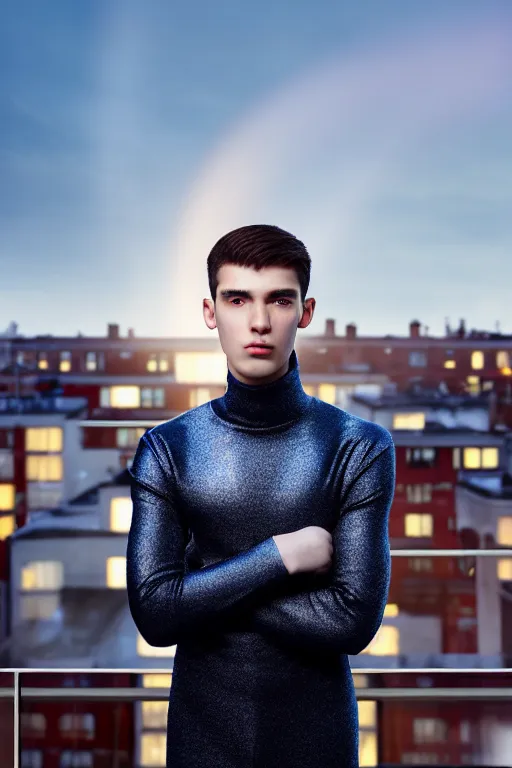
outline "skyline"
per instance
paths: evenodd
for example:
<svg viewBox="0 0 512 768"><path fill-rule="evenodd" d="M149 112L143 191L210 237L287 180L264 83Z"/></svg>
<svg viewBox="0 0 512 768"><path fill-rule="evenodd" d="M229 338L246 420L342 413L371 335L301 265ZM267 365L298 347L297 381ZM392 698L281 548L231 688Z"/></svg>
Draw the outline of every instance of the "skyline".
<svg viewBox="0 0 512 768"><path fill-rule="evenodd" d="M507 45L512 29L512 11L506 3L432 3L427 10L398 0L382 7L375 2L331 8L325 1L313 10L305 3L260 4L259 9L239 9L234 3L173 9L157 1L149 12L133 2L68 7L62 0L42 10L33 1L23 19L13 6L5 11L7 63L0 76L0 200L0 254L3 265L0 286L0 331L14 320L23 336L42 334L102 336L108 323L134 328L136 336L211 336L202 319L202 297L207 297L206 258L216 239L230 228L256 222L275 223L305 241L313 260L309 294L318 300L308 335L322 334L326 318L335 318L338 332L353 321L362 335L406 334L412 318L428 326L432 335L443 335L446 316L455 327L462 316L469 328L512 332L509 302L512 193L512 66Z"/></svg>

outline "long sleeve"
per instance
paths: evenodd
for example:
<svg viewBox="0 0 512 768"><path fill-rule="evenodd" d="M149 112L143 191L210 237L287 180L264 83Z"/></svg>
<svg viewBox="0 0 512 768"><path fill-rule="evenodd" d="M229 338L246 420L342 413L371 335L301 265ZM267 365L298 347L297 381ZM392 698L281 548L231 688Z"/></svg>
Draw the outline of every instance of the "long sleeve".
<svg viewBox="0 0 512 768"><path fill-rule="evenodd" d="M149 644L158 647L168 647L199 631L217 626L223 612L243 603L244 599L257 593L258 589L289 576L276 544L271 537L245 551L219 563L185 574L185 552L188 528L177 499L174 471L171 460L166 471L153 441L159 438L146 433L139 442L131 468L131 496L133 504L132 520L127 543L127 588L130 611L140 633Z"/></svg>
<svg viewBox="0 0 512 768"><path fill-rule="evenodd" d="M353 452L349 465L340 504L340 517L332 534L333 550L332 567L327 574L298 574L291 579L291 589L285 584L286 595L276 597L269 591L270 598L261 604L256 601L250 616L251 628L294 646L308 650L332 651L337 653L358 654L370 643L381 624L388 595L391 571L388 531L389 513L395 490L395 449L390 433L376 444ZM298 585L308 584L310 588L293 594L293 583L296 578ZM311 589L311 583L320 587Z"/></svg>

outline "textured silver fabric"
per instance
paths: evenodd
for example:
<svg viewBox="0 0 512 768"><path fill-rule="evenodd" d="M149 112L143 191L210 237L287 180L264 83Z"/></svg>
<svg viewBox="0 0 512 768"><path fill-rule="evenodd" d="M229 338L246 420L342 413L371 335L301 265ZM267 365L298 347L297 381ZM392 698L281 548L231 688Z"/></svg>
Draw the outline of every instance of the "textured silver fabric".
<svg viewBox="0 0 512 768"><path fill-rule="evenodd" d="M228 372L226 394L149 430L140 440L131 469L133 514L127 549L127 580L129 604L135 624L148 643L155 646L177 645L169 703L167 733L167 767L172 768L351 768L358 766L358 728L357 705L347 654L357 654L369 644L381 623L388 594L391 568L387 522L395 488L395 450L388 430L306 394L302 388L296 351L291 352L289 372L270 385L245 385ZM333 534L333 566L327 574L289 574L272 537L310 525L322 526Z"/></svg>

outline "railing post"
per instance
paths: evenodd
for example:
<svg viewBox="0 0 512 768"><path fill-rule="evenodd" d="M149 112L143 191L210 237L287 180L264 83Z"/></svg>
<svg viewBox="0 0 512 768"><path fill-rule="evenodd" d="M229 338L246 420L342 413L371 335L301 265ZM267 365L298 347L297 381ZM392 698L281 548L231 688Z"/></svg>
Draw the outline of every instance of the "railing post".
<svg viewBox="0 0 512 768"><path fill-rule="evenodd" d="M21 702L20 671L14 671L14 733L13 758L14 756L13 768L21 768L21 737L20 739Z"/></svg>

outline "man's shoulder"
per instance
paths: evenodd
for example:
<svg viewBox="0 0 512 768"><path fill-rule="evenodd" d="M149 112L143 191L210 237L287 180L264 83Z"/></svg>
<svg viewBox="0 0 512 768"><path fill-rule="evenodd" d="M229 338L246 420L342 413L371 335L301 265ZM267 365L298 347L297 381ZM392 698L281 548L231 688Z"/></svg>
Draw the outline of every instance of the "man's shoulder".
<svg viewBox="0 0 512 768"><path fill-rule="evenodd" d="M202 429L210 418L210 403L209 401L196 407L192 408L177 415L166 421L162 422L148 430L145 434L157 441L161 440L166 444L170 446L179 446L181 441L189 435L191 430Z"/></svg>
<svg viewBox="0 0 512 768"><path fill-rule="evenodd" d="M384 427L377 423L351 413L339 407L315 397L317 406L316 410L317 418L321 419L333 432L341 438L353 440L359 442L363 440L373 445L380 445L384 448L393 444L392 434Z"/></svg>

